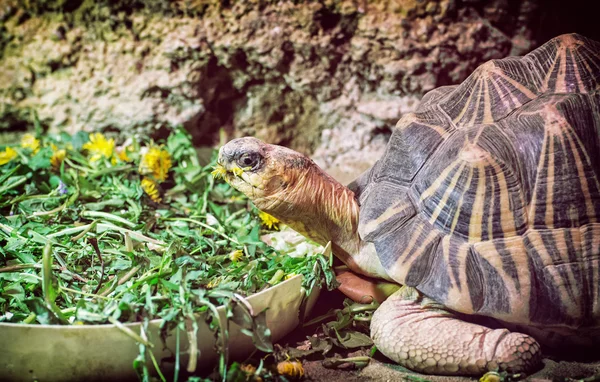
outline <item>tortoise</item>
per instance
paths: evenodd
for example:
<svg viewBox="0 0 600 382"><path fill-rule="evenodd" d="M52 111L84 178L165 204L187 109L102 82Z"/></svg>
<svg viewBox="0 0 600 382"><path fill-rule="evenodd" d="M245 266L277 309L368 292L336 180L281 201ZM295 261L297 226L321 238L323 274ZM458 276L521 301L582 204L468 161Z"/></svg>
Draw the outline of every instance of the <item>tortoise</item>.
<svg viewBox="0 0 600 382"><path fill-rule="evenodd" d="M226 180L262 209L310 239L322 244L331 242L334 254L354 272L400 284L401 288L381 304L371 320L371 336L378 349L390 359L410 369L431 374L456 375L480 375L488 371L529 372L541 363L541 346L590 346L600 343L600 44L575 33L558 36L525 56L493 60L479 66L462 84L437 88L425 94L415 112L403 115L393 130L383 157L347 187L333 179L303 154L250 137L234 139L219 150L218 164L227 170Z"/></svg>

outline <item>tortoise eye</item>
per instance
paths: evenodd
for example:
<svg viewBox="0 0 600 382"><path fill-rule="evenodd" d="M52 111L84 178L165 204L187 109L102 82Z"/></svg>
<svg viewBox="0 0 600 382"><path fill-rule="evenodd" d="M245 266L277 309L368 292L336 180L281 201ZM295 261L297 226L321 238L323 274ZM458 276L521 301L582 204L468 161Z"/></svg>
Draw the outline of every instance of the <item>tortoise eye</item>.
<svg viewBox="0 0 600 382"><path fill-rule="evenodd" d="M255 152L249 152L243 154L239 157L237 161L239 166L243 168L247 168L250 167L251 170L255 170L260 164L262 159L261 155Z"/></svg>

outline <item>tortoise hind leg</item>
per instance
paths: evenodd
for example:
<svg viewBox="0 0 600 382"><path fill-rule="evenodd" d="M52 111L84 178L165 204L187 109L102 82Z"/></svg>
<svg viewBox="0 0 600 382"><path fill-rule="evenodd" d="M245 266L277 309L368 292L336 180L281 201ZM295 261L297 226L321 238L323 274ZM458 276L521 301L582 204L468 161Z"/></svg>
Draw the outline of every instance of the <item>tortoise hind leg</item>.
<svg viewBox="0 0 600 382"><path fill-rule="evenodd" d="M503 370L513 373L526 372L537 366L541 362L540 346L532 337L519 333L512 333L506 329L493 329L460 320L455 314L445 310L443 306L424 296L414 289L405 286L386 300L374 314L371 324L371 336L377 347L384 355L407 368L429 374L456 375L481 375L488 371Z"/></svg>

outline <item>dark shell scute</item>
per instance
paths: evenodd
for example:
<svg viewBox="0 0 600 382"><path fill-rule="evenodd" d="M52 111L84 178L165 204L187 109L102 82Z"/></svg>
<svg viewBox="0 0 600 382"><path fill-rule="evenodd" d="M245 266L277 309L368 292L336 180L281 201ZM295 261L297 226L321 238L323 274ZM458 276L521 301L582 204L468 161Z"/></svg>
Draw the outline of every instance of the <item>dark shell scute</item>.
<svg viewBox="0 0 600 382"><path fill-rule="evenodd" d="M440 106L450 117L458 128L471 126L482 123L491 123L505 117L518 108L542 94L557 93L590 93L596 91L600 78L600 44L579 35L565 35L550 41L524 57L511 57L501 60L492 60L482 65L460 85L440 100Z"/></svg>

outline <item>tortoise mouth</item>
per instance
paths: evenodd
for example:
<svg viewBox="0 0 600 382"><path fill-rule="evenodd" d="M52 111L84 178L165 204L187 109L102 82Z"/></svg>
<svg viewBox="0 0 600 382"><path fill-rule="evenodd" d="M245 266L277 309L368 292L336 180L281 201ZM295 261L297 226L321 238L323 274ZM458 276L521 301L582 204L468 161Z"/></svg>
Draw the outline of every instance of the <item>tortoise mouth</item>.
<svg viewBox="0 0 600 382"><path fill-rule="evenodd" d="M263 190L264 188L259 176L255 173L249 172L247 168L242 168L237 165L235 161L228 160L222 156L220 151L217 163L213 176L225 179L224 180L233 187L249 196L248 192L254 189Z"/></svg>

